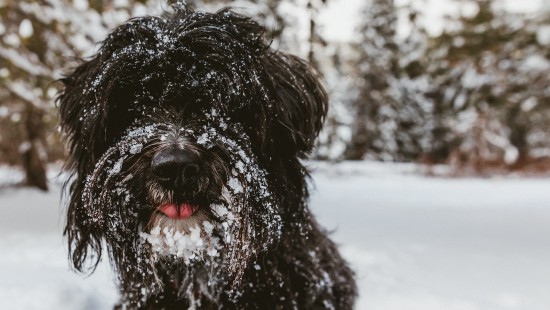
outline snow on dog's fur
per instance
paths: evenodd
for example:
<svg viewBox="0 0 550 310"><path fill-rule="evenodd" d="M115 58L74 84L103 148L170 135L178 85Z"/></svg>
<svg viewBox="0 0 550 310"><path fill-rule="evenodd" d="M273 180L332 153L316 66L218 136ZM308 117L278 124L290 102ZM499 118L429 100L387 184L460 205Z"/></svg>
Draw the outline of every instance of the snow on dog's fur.
<svg viewBox="0 0 550 310"><path fill-rule="evenodd" d="M133 19L115 29L103 42L98 53L80 65L62 81L65 87L58 98L62 129L66 135L70 153L67 167L70 172L66 233L73 265L79 271L93 270L106 250L118 276L121 295L120 308L137 309L199 308L204 309L352 309L356 290L352 273L322 229L318 227L308 208L307 172L300 160L310 152L326 113L326 95L314 70L299 58L271 50L264 40L262 28L252 20L227 10L212 14L194 12L174 4L174 11L161 17L145 17ZM172 154L185 154L187 169L172 165L159 168L156 161Z"/></svg>

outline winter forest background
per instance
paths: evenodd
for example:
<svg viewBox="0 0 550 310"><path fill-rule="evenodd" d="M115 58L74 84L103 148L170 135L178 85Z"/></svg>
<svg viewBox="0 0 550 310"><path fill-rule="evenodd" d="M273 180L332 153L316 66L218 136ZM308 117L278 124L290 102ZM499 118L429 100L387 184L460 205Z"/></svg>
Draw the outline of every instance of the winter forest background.
<svg viewBox="0 0 550 310"><path fill-rule="evenodd" d="M450 164L453 174L482 174L513 170L540 172L550 169L550 12L541 1L541 9L523 11L509 10L504 0L445 0L445 10L436 20L425 10L433 0L374 0L356 1L358 10L352 18L331 14L339 4L338 0L263 1L189 0L188 5L211 11L228 5L262 22L267 28L274 47L306 58L324 74L331 100L329 114L314 157L323 160L369 160ZM165 0L0 0L0 163L19 166L25 169L28 183L46 190L45 164L61 160L65 154L56 128L57 120L54 98L60 85L55 81L81 58L91 55L108 31L130 17L158 13L167 7ZM339 23L351 23L352 27L339 31ZM432 30L438 22L441 29Z"/></svg>
<svg viewBox="0 0 550 310"><path fill-rule="evenodd" d="M319 223L325 227L356 274L359 292L356 310L550 310L550 194L550 80L550 0L186 0L190 6L211 12L228 5L266 25L274 47L306 58L323 73L330 98L329 114L310 166L313 171L311 209ZM66 243L62 236L66 210L61 198L64 175L58 172L65 153L57 128L57 115L54 99L60 86L57 80L81 59L92 55L108 31L132 16L159 14L168 7L165 0L0 0L0 237L0 309L29 310L112 309L118 298L115 279L106 259L92 276L74 273L68 266ZM15 186L25 183L36 188Z"/></svg>

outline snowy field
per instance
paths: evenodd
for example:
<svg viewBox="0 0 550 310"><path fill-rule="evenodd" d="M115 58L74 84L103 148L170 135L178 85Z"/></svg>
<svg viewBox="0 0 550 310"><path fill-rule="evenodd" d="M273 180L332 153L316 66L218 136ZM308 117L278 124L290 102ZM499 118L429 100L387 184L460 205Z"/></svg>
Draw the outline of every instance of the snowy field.
<svg viewBox="0 0 550 310"><path fill-rule="evenodd" d="M450 179L422 177L414 165L384 165L369 163L354 164L346 163L331 167L313 163L315 184L312 201L313 211L324 226L331 230L343 253L356 271L360 294L356 310L490 310L497 309L550 310L550 179L537 178ZM62 213L59 206L60 183L52 176L51 191L46 194L30 189L0 189L0 309L23 310L79 310L111 309L117 297L108 264L104 262L96 273L88 277L72 273L69 268L64 242L61 237ZM5 169L0 169L0 184L15 181L20 177Z"/></svg>

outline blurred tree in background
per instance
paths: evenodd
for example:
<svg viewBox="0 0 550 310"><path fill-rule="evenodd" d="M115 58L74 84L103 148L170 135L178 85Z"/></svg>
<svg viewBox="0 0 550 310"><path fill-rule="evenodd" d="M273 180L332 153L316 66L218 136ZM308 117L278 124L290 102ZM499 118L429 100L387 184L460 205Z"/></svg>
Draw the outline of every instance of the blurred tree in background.
<svg viewBox="0 0 550 310"><path fill-rule="evenodd" d="M323 37L323 24L319 17L327 7L327 0L280 1L276 0L186 0L190 7L211 12L228 5L264 24L275 48L297 54L307 59L324 74L331 100L329 114L314 157L327 160L362 159L393 161L418 161L428 163L449 163L458 171L472 172L487 169L544 167L550 157L550 86L550 13L522 15L500 9L498 0L460 1L474 8L469 14L449 15L444 31L436 37L430 37L423 26L422 3L412 0L409 5L396 7L393 0L368 0L362 9L355 40L332 42ZM43 189L47 188L45 163L63 159L63 149L56 128L57 119L54 98L59 86L55 81L79 59L93 54L96 44L114 27L130 17L149 14L158 14L167 8L169 0L0 0L0 163L23 166L29 184ZM404 23L408 30L404 35L398 32Z"/></svg>
<svg viewBox="0 0 550 310"><path fill-rule="evenodd" d="M438 37L429 37L420 20L420 11L412 6L396 8L391 0L370 0L363 12L362 24L359 30L360 41L355 47L359 56L352 60L358 93L348 108L355 114L352 121L348 123L351 133L345 150L337 158L352 159L372 159L396 161L418 161L428 163L450 163L457 171L480 173L488 169L516 169L534 167L547 169L550 152L549 58L550 32L548 17L541 14L522 15L500 9L496 0L460 1L460 6L469 3L474 8L473 13L449 16L444 30ZM396 37L397 14L407 15L410 31L406 37Z"/></svg>
<svg viewBox="0 0 550 310"><path fill-rule="evenodd" d="M479 9L475 15L459 17L455 28L446 31L432 40L427 56L430 60L428 70L432 77L433 90L429 94L441 107L444 127L449 134L445 136L448 146L448 161L455 165L457 169L472 168L477 170L500 166L519 168L548 157L550 142L549 130L550 124L550 109L548 94L550 61L548 45L541 40L537 40L537 33L544 24L544 18L531 16L530 18L501 10L496 10L496 0L475 1Z"/></svg>
<svg viewBox="0 0 550 310"><path fill-rule="evenodd" d="M132 15L156 11L153 7L145 5L145 1L88 0L77 0L73 1L57 0L42 1L36 0L0 0L0 150L0 162L23 166L28 184L47 191L46 163L61 159L64 155L59 135L55 131L57 120L54 99L59 86L55 82L75 59L89 55L93 50L95 43L103 39L109 30Z"/></svg>
<svg viewBox="0 0 550 310"><path fill-rule="evenodd" d="M359 29L360 41L356 48L359 55L357 63L359 82L357 86L359 93L352 106L354 117L352 125L352 136L344 155L346 159L358 160L364 158L366 154L372 152L377 157L395 153L397 147L395 137L396 125L395 96L393 92L398 76L397 60L398 56L398 47L395 41L396 37L397 18L393 0L372 0L364 9L362 15L362 23Z"/></svg>

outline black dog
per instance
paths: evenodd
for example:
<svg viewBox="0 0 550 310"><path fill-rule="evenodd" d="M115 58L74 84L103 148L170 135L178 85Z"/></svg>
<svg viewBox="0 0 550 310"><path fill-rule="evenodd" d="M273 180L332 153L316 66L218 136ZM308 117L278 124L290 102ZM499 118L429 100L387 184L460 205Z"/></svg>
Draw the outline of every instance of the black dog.
<svg viewBox="0 0 550 310"><path fill-rule="evenodd" d="M132 19L114 30L102 43L99 52L62 80L65 87L58 97L61 125L70 149L68 165L73 177L69 182L69 203L65 230L74 267L80 271L93 271L105 248L118 275L121 296L120 309L352 309L356 294L353 274L308 210L307 172L300 161L311 151L327 110L327 98L316 72L302 60L271 49L264 39L262 26L227 9L214 14L200 13L175 5L172 12L162 17L147 17Z"/></svg>

